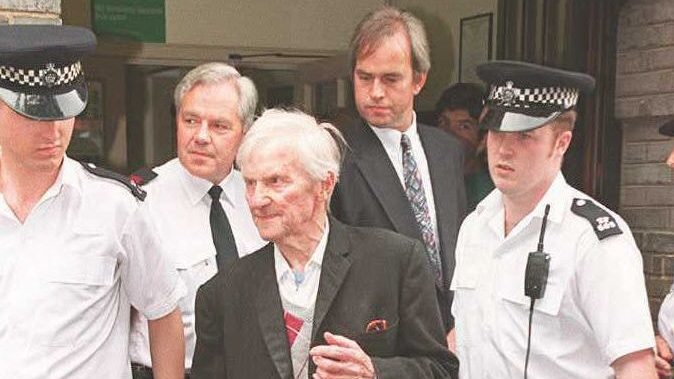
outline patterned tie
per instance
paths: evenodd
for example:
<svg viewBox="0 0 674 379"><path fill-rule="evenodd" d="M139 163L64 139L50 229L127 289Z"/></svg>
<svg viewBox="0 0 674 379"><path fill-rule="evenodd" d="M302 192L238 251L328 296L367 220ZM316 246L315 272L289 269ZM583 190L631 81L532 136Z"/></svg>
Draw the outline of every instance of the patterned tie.
<svg viewBox="0 0 674 379"><path fill-rule="evenodd" d="M408 135L402 134L401 140L401 144L403 155L403 175L405 183L405 192L410 203L417 223L420 229L423 240L427 253L427 257L435 277L436 284L442 285L442 273L441 262L438 248L428 207L419 169L412 153L411 143Z"/></svg>
<svg viewBox="0 0 674 379"><path fill-rule="evenodd" d="M229 262L239 258L231 226L222 206L220 202L220 196L223 191L220 186L212 186L208 193L212 199L210 214L210 222L213 241L216 249L216 259L219 271L222 271Z"/></svg>

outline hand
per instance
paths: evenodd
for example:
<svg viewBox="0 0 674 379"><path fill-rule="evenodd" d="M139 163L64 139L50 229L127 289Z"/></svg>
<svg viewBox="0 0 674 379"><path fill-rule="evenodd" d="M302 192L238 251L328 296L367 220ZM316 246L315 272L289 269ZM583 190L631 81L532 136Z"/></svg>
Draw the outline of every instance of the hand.
<svg viewBox="0 0 674 379"><path fill-rule="evenodd" d="M316 346L310 350L310 354L317 369L312 379L369 379L374 378L375 374L374 367L371 359L361 348L356 342L345 337L326 332L324 335L327 345Z"/></svg>
<svg viewBox="0 0 674 379"><path fill-rule="evenodd" d="M455 329L453 328L447 333L446 338L448 348L452 353L456 354L456 338Z"/></svg>
<svg viewBox="0 0 674 379"><path fill-rule="evenodd" d="M656 355L655 360L656 368L659 378L664 379L668 379L672 377L670 361L671 362L674 357L670 348L667 342L660 335L656 335Z"/></svg>

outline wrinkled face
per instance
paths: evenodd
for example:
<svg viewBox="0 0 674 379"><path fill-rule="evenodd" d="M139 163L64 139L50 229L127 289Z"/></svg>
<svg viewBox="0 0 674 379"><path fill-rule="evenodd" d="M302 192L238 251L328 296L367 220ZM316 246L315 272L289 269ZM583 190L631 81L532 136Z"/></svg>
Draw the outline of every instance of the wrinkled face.
<svg viewBox="0 0 674 379"><path fill-rule="evenodd" d="M198 84L185 94L177 114L177 147L179 160L186 169L193 175L210 181L215 184L220 183L230 172L239 146L243 136L243 125L238 112L239 95L235 86L232 82L226 81L218 84Z"/></svg>
<svg viewBox="0 0 674 379"><path fill-rule="evenodd" d="M470 116L467 110L463 109L444 109L438 117L438 127L445 131L450 133L459 139L462 143L467 151L474 151L480 143L478 124L478 120Z"/></svg>
<svg viewBox="0 0 674 379"><path fill-rule="evenodd" d="M388 128L404 131L409 127L412 121L414 96L418 94L423 87L428 73L415 73L412 68L412 57L410 42L403 33L398 33L383 40L380 46L372 51L365 51L358 56L354 70L353 77L355 102L359 113L373 127Z"/></svg>
<svg viewBox="0 0 674 379"><path fill-rule="evenodd" d="M38 121L27 118L17 113L0 100L0 144L2 160L20 165L29 170L37 172L52 172L59 168L72 135L74 124L74 118L54 121Z"/></svg>
<svg viewBox="0 0 674 379"><path fill-rule="evenodd" d="M252 152L241 166L246 185L246 197L255 223L262 238L266 240L278 243L290 238L306 235L322 227L326 216L327 200L331 191L330 185L322 182L313 180L300 164L295 154L284 146L273 144Z"/></svg>
<svg viewBox="0 0 674 379"><path fill-rule="evenodd" d="M556 134L551 124L526 132L500 132L490 130L487 136L487 146L489 171L496 187L507 197L514 199L519 197L524 198L543 195L559 171L563 156L571 140L571 131L566 131Z"/></svg>

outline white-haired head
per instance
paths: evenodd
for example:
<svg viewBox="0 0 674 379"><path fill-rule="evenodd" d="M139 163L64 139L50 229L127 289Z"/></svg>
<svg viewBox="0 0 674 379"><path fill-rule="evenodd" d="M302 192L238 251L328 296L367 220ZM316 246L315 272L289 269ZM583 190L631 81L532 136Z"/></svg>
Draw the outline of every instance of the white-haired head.
<svg viewBox="0 0 674 379"><path fill-rule="evenodd" d="M259 149L265 149L271 145L280 146L287 150L295 153L299 163L305 170L312 180L323 181L327 179L331 172L338 181L342 154L342 147L346 145L341 134L331 123L318 123L315 118L297 110L291 111L274 108L264 111L261 116L257 118L244 138L237 155L237 163L243 172L251 153Z"/></svg>
<svg viewBox="0 0 674 379"><path fill-rule="evenodd" d="M211 85L229 81L233 83L238 92L239 102L238 107L238 114L245 131L250 127L253 121L258 98L257 91L254 84L250 78L241 75L235 68L224 63L216 62L212 62L198 66L187 73L177 85L174 92L174 102L177 114L179 112L183 97L193 88L198 85Z"/></svg>

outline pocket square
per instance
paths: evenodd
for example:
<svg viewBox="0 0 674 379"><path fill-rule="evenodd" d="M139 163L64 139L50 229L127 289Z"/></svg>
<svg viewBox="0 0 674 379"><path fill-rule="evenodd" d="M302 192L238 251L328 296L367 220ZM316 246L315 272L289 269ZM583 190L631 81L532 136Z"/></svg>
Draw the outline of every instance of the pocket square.
<svg viewBox="0 0 674 379"><path fill-rule="evenodd" d="M383 331L387 329L388 329L388 324L387 320L383 319L374 319L367 324L365 332L368 333L373 333Z"/></svg>

